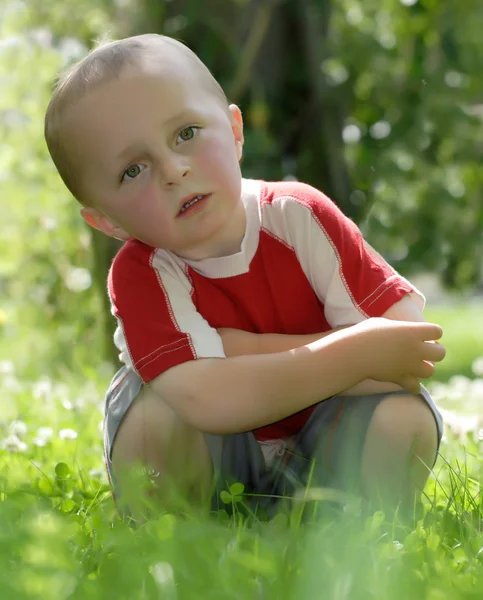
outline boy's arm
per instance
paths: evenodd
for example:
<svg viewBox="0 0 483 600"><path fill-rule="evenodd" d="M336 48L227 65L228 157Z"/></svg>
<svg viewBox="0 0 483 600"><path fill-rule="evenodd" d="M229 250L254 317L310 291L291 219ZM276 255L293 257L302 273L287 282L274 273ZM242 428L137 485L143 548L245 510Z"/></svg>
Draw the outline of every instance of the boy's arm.
<svg viewBox="0 0 483 600"><path fill-rule="evenodd" d="M294 350L270 354L241 356L223 359L202 359L185 362L169 369L148 384L161 397L188 423L201 431L217 434L226 434L252 430L280 420L356 384L368 376L379 381L394 381L410 391L416 392L419 387L418 379L431 376L435 368L429 361L440 361L444 355L444 348L438 344L429 344L424 341L438 339L441 335L441 327L426 323L398 323L385 319L371 319Z"/></svg>
<svg viewBox="0 0 483 600"><path fill-rule="evenodd" d="M236 329L226 328L216 329L222 340L225 353L227 357L231 357L255 354L268 354L278 352L282 352L294 349L322 339L340 330L346 329L346 327L339 327L322 333L293 335L285 334L257 334Z"/></svg>
<svg viewBox="0 0 483 600"><path fill-rule="evenodd" d="M224 349L227 357L231 357L252 354L264 354L287 351L314 342L345 328L341 327L319 334L297 335L271 334L255 334L235 329L223 328L218 330L223 342ZM382 317L400 321L425 322L424 316L416 303L409 293L386 311ZM347 395L362 395L402 390L401 386L388 382L382 382L371 380L365 380L344 391Z"/></svg>

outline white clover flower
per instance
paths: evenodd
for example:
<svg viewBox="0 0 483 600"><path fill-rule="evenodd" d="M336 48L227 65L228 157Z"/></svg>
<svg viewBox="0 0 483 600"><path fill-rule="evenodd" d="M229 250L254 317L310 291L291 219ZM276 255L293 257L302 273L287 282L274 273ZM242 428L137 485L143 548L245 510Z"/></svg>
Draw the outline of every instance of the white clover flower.
<svg viewBox="0 0 483 600"><path fill-rule="evenodd" d="M58 222L56 218L48 215L44 215L40 217L40 224L42 228L48 231L54 231L58 226Z"/></svg>
<svg viewBox="0 0 483 600"><path fill-rule="evenodd" d="M483 377L483 356L482 356L473 361L472 366L472 371L476 377Z"/></svg>
<svg viewBox="0 0 483 600"><path fill-rule="evenodd" d="M471 394L473 398L476 402L478 404L483 404L483 379L476 379L472 382L471 389Z"/></svg>
<svg viewBox="0 0 483 600"><path fill-rule="evenodd" d="M452 433L454 435L463 440L469 433L475 434L477 436L481 427L481 420L478 414L465 414L454 411L439 409L443 417L444 422L446 426Z"/></svg>
<svg viewBox="0 0 483 600"><path fill-rule="evenodd" d="M56 382L54 386L53 392L56 397L62 399L69 396L70 390L68 385L62 382Z"/></svg>
<svg viewBox="0 0 483 600"><path fill-rule="evenodd" d="M12 375L15 371L15 367L13 362L8 360L2 360L4 361L0 361L0 374L3 375Z"/></svg>
<svg viewBox="0 0 483 600"><path fill-rule="evenodd" d="M92 479L96 479L100 480L105 478L106 473L104 469L103 469L94 468L89 471L89 475Z"/></svg>
<svg viewBox="0 0 483 600"><path fill-rule="evenodd" d="M65 398L61 401L62 406L67 410L73 410L74 406L71 401Z"/></svg>
<svg viewBox="0 0 483 600"><path fill-rule="evenodd" d="M440 382L432 382L430 385L430 389L431 395L433 399L436 403L447 398L449 394L448 386Z"/></svg>
<svg viewBox="0 0 483 600"><path fill-rule="evenodd" d="M85 408L86 404L86 398L82 396L78 396L73 402L73 408L77 411L81 411Z"/></svg>
<svg viewBox="0 0 483 600"><path fill-rule="evenodd" d="M3 393L8 390L0 388L1 392L1 396L0 423L0 427L7 428L9 424L19 413L19 409L14 395L9 393Z"/></svg>
<svg viewBox="0 0 483 600"><path fill-rule="evenodd" d="M38 437L34 437L32 441L33 444L39 447L43 447L47 445L48 440L46 438Z"/></svg>
<svg viewBox="0 0 483 600"><path fill-rule="evenodd" d="M50 427L39 427L36 433L38 437L41 437L47 440L51 438L53 434L53 429Z"/></svg>
<svg viewBox="0 0 483 600"><path fill-rule="evenodd" d="M15 452L25 452L27 449L27 444L19 439L17 435L11 434L1 442L1 447L6 451L14 453Z"/></svg>
<svg viewBox="0 0 483 600"><path fill-rule="evenodd" d="M447 385L446 390L446 399L455 402L464 402L466 403L470 394L470 391L472 380L464 376L460 375L455 375L450 378Z"/></svg>
<svg viewBox="0 0 483 600"><path fill-rule="evenodd" d="M18 437L20 437L24 436L28 432L28 428L26 424L22 421L14 421L10 424L9 429L9 433Z"/></svg>
<svg viewBox="0 0 483 600"><path fill-rule="evenodd" d="M63 440L73 440L77 438L78 437L78 433L74 430L70 428L64 428L59 431L59 438Z"/></svg>
<svg viewBox="0 0 483 600"><path fill-rule="evenodd" d="M170 563L164 561L155 564L151 567L150 571L154 579L158 585L163 586L170 586L174 584L174 572L172 567Z"/></svg>
<svg viewBox="0 0 483 600"><path fill-rule="evenodd" d="M455 375L450 378L448 383L451 388L458 391L463 392L467 392L471 384L471 380L467 377L462 375Z"/></svg>
<svg viewBox="0 0 483 600"><path fill-rule="evenodd" d="M39 400L43 400L47 399L52 395L53 389L52 381L48 378L44 378L39 380L33 384L33 393L34 399Z"/></svg>
<svg viewBox="0 0 483 600"><path fill-rule="evenodd" d="M37 429L35 438L33 440L34 444L39 447L44 447L48 443L51 438L53 434L52 428L48 427L41 427Z"/></svg>
<svg viewBox="0 0 483 600"><path fill-rule="evenodd" d="M2 388L10 392L17 393L22 390L22 385L20 381L13 375L8 374L4 378L2 382Z"/></svg>

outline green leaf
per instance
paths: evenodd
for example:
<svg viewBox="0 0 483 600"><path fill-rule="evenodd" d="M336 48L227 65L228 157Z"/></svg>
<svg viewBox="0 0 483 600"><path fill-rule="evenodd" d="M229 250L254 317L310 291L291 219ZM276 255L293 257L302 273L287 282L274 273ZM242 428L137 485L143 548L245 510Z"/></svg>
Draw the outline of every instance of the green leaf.
<svg viewBox="0 0 483 600"><path fill-rule="evenodd" d="M431 532L428 536L426 540L426 542L427 546L430 550L435 551L439 548L441 540L440 536L437 534L433 532Z"/></svg>
<svg viewBox="0 0 483 600"><path fill-rule="evenodd" d="M230 486L230 493L234 496L238 496L244 493L244 485L241 483L235 483Z"/></svg>
<svg viewBox="0 0 483 600"><path fill-rule="evenodd" d="M62 501L60 505L60 510L65 513L72 511L75 507L76 506L73 500L72 500L68 498Z"/></svg>
<svg viewBox="0 0 483 600"><path fill-rule="evenodd" d="M224 504L231 504L232 502L232 495L228 492L226 490L222 490L224 491L221 491L220 496L221 499Z"/></svg>
<svg viewBox="0 0 483 600"><path fill-rule="evenodd" d="M38 482L38 488L42 493L47 495L50 496L56 496L57 494L55 489L51 482L46 478L41 478Z"/></svg>
<svg viewBox="0 0 483 600"><path fill-rule="evenodd" d="M269 577L274 577L277 571L276 562L272 556L261 556L245 551L238 550L229 554L229 558L234 562L256 573Z"/></svg>
<svg viewBox="0 0 483 600"><path fill-rule="evenodd" d="M160 540L167 540L172 538L173 536L176 525L176 517L171 514L165 514L159 518L158 525L158 535Z"/></svg>
<svg viewBox="0 0 483 600"><path fill-rule="evenodd" d="M56 465L55 470L56 476L61 479L66 479L71 477L71 473L69 468L67 464L63 462L60 462Z"/></svg>
<svg viewBox="0 0 483 600"><path fill-rule="evenodd" d="M219 510L218 510L216 514L217 514L219 520L223 523L227 523L229 520L229 516L226 510L222 509L221 509Z"/></svg>
<svg viewBox="0 0 483 600"><path fill-rule="evenodd" d="M381 511L376 511L373 515L366 520L366 532L369 537L375 537L379 535L381 526L385 519L385 514Z"/></svg>

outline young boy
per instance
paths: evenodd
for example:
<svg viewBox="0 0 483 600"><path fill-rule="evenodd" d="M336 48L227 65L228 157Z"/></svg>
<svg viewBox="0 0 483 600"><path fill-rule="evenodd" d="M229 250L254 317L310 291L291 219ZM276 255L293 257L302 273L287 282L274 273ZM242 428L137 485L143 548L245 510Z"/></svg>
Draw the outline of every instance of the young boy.
<svg viewBox="0 0 483 600"><path fill-rule="evenodd" d="M114 339L125 366L115 375L106 397L105 446L107 468L120 504L139 514L128 483L129 466L140 462L148 468L160 505L169 508L172 487L191 500L211 494L214 473L220 474L220 482L239 481L253 493L279 495L306 483L311 472L312 484L344 488L356 484L367 498L391 504L410 502L424 485L441 439L441 418L420 380L434 374L434 363L444 358L440 326L423 322L421 294L365 243L357 227L321 192L301 183L242 180L239 164L243 146L243 124L239 108L228 103L222 90L203 63L181 43L160 35L144 35L102 45L70 70L58 83L47 111L45 133L49 150L64 182L82 206L81 215L90 226L126 242L112 264L107 285L118 326Z"/></svg>

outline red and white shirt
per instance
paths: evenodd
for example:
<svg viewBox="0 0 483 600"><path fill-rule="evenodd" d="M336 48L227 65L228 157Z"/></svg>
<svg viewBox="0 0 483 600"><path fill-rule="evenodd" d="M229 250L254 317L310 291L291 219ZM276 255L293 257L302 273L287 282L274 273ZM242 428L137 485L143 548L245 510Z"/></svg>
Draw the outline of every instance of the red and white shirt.
<svg viewBox="0 0 483 600"><path fill-rule="evenodd" d="M269 182L243 180L242 199L246 210L247 226L240 252L230 256L193 261L182 259L169 251L150 247L137 240L129 240L115 257L109 274L108 287L113 311L118 323L115 339L122 361L147 383L176 364L201 358L225 356L221 339L216 330L222 326L258 333L303 334L320 333L339 326L355 324L367 318L380 316L408 293L416 293L423 308L424 297L364 241L358 228L334 203L318 190L298 182ZM256 439L263 440L287 437L299 430L311 412L311 407L291 417L255 431Z"/></svg>

